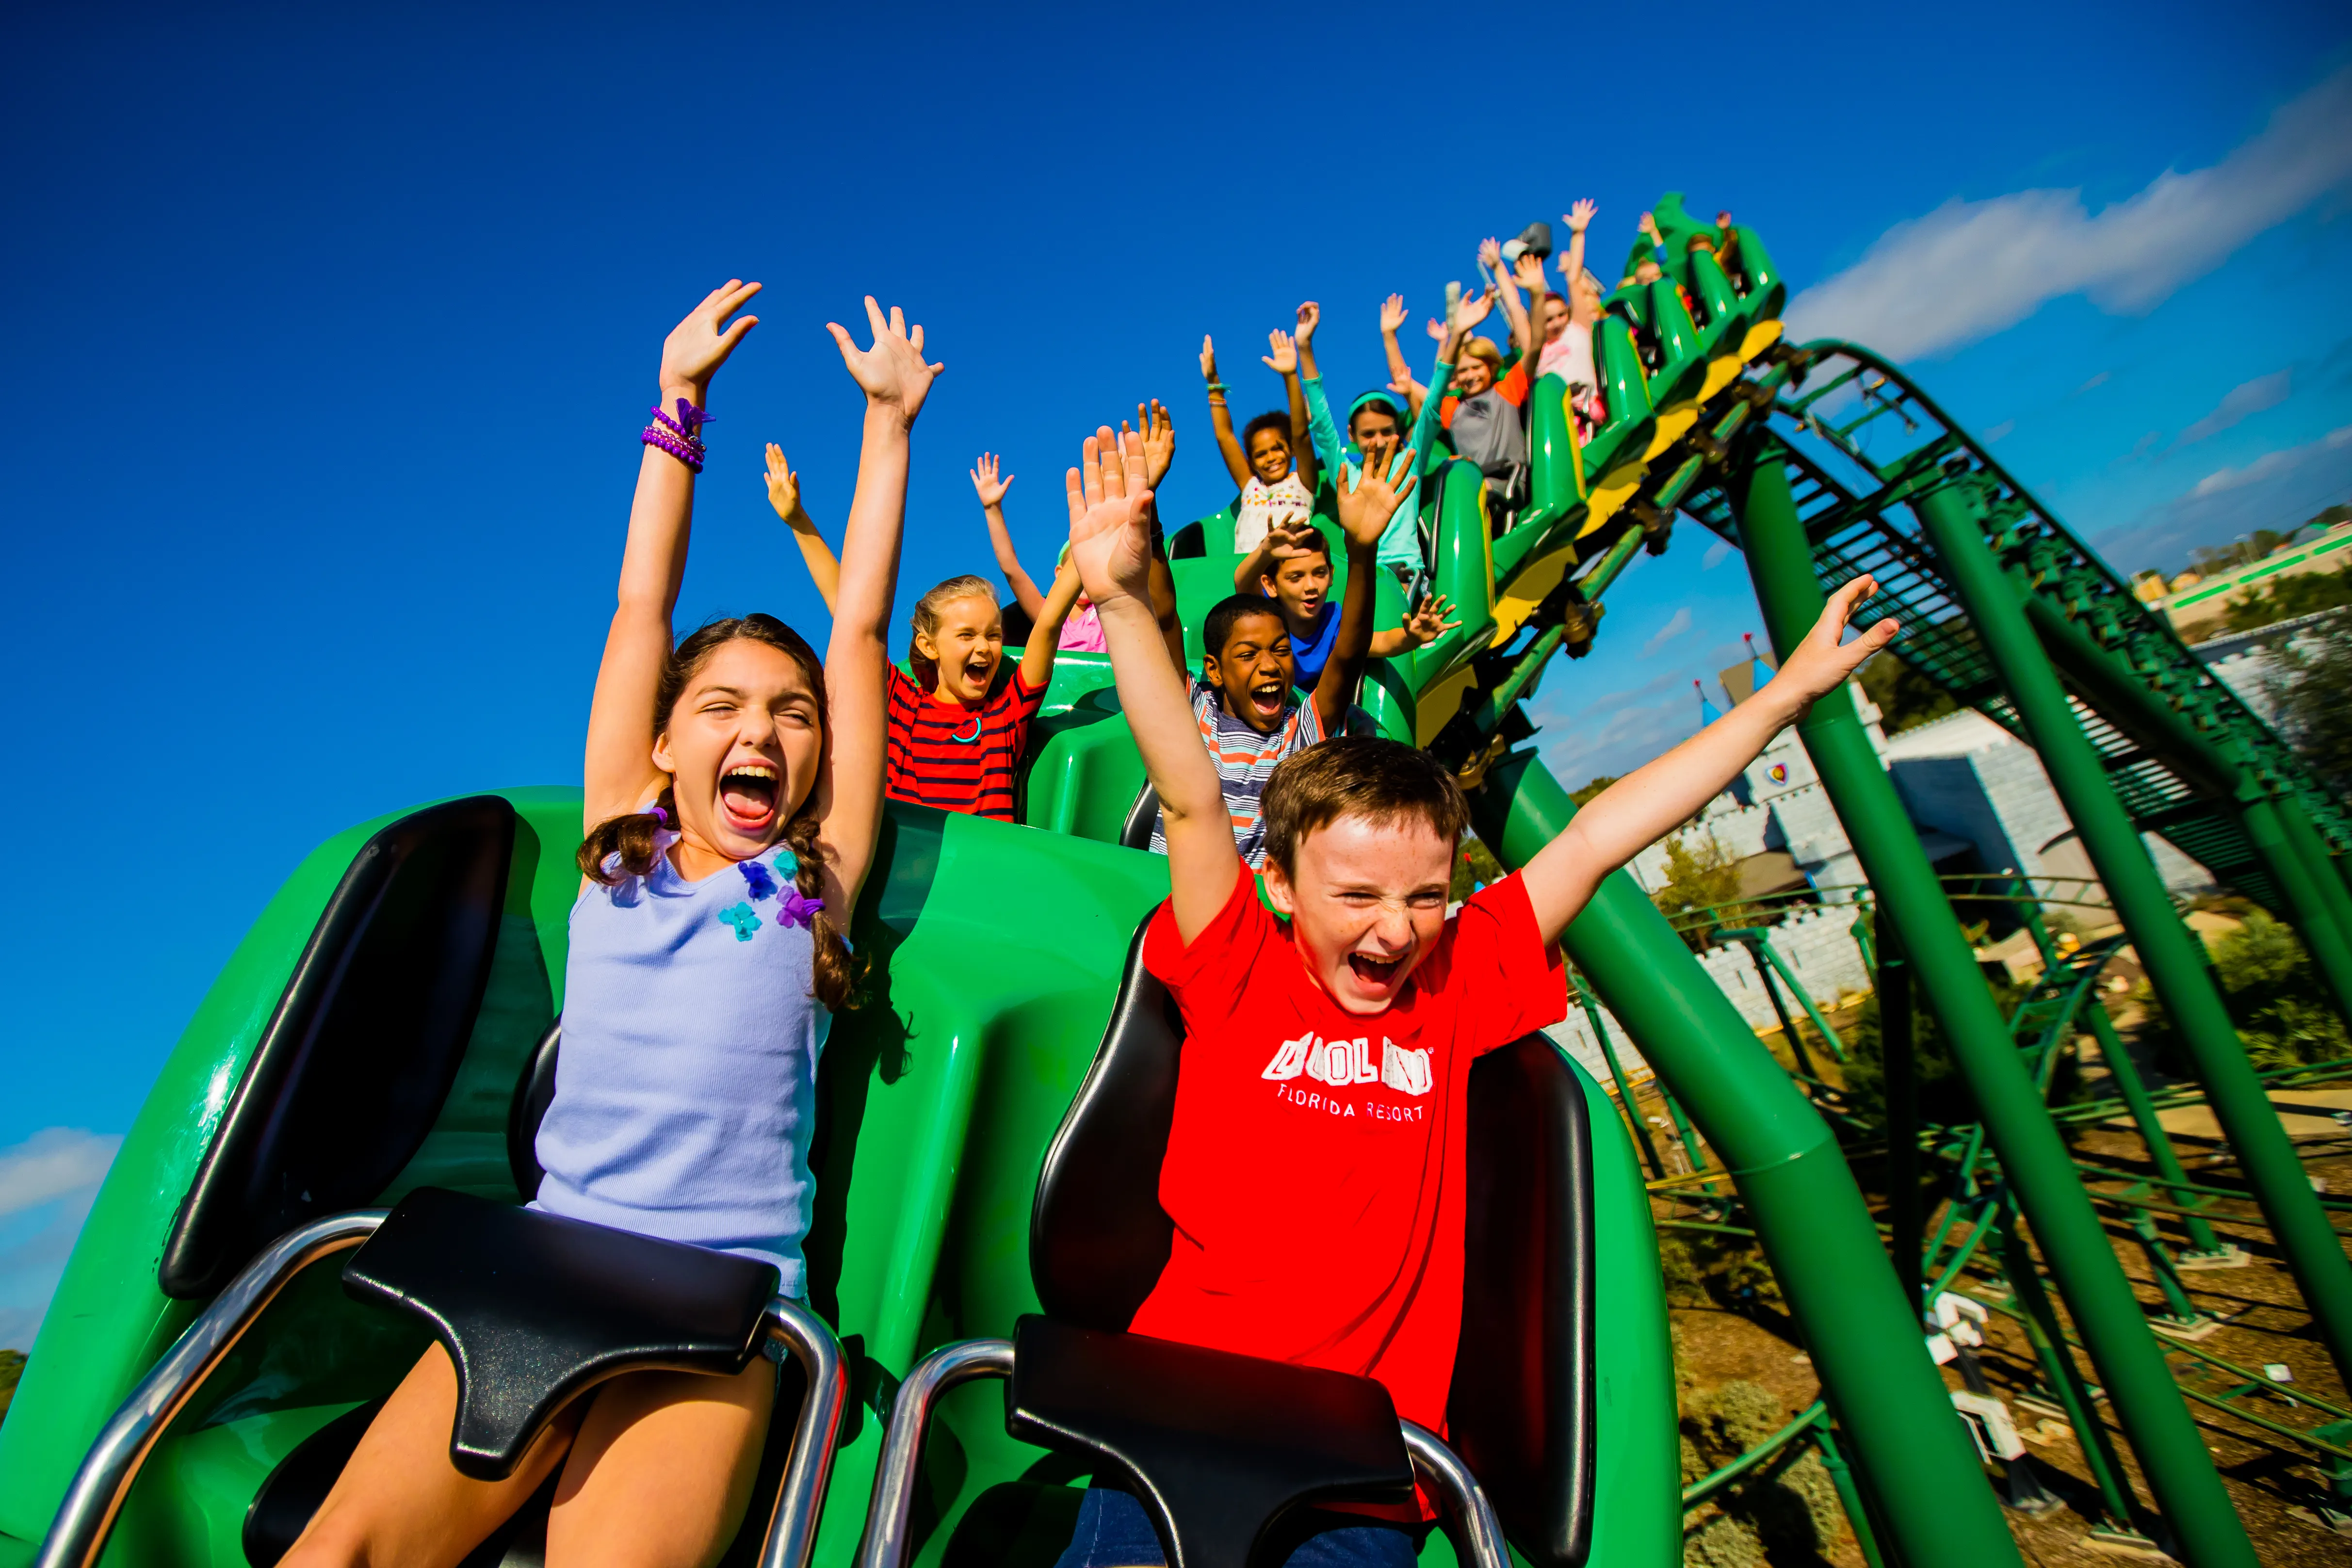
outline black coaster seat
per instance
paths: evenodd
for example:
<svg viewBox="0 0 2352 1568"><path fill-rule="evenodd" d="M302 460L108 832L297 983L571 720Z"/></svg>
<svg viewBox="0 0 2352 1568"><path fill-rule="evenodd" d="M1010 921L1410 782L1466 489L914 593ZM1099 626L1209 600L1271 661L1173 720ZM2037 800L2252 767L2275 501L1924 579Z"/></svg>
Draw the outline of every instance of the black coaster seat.
<svg viewBox="0 0 2352 1568"><path fill-rule="evenodd" d="M624 1372L657 1369L728 1375L740 1373L761 1351L767 1308L778 1283L774 1266L428 1186L408 1194L342 1270L347 1294L418 1317L447 1351L457 1370L459 1396L450 1450L455 1468L479 1480L498 1480L510 1475L545 1423L586 1388Z"/></svg>
<svg viewBox="0 0 2352 1568"><path fill-rule="evenodd" d="M110 1416L77 1470L43 1546L45 1560L92 1568L155 1440L289 1281L317 1261L358 1248L342 1274L348 1294L416 1315L451 1354L460 1385L450 1457L460 1472L488 1480L509 1476L548 1420L596 1383L635 1369L740 1374L771 1338L783 1344L800 1375L782 1378L751 1512L724 1563L805 1568L848 1388L839 1348L829 1328L803 1304L777 1298L774 1267L426 1186L411 1190L391 1212L367 1207L423 1149L474 1041L499 940L518 818L505 798L483 795L438 804L389 823L361 846L327 903L216 1125L163 1247L157 1279L166 1294L208 1303ZM247 1511L243 1545L255 1568L269 1568L307 1525L373 1419L372 1404L329 1421L272 1469ZM530 1146L551 1092L560 1031L551 1027L530 1057L508 1118L509 1163L525 1197L539 1183ZM467 1564L483 1568L542 1520L551 1484Z"/></svg>
<svg viewBox="0 0 2352 1568"><path fill-rule="evenodd" d="M1461 1559L1483 1568L1507 1563L1501 1524L1534 1568L1580 1568L1589 1552L1592 1500L1591 1135L1580 1087L1549 1040L1534 1035L1483 1059L1471 1072L1464 1321L1447 1417L1454 1448L1398 1416L1379 1382L1126 1333L1167 1263L1174 1226L1157 1201L1184 1037L1171 998L1142 967L1139 928L1101 1047L1045 1159L1031 1219L1030 1268L1045 1315L1022 1318L1013 1341L968 1341L940 1347L910 1370L897 1396L859 1559L860 1568L900 1568L907 1560L922 1435L931 1406L946 1389L976 1376L1005 1376L1010 1435L1087 1459L1098 1482L1129 1489L1142 1502L1171 1568L1274 1568L1324 1503L1405 1501L1417 1469L1448 1505Z"/></svg>

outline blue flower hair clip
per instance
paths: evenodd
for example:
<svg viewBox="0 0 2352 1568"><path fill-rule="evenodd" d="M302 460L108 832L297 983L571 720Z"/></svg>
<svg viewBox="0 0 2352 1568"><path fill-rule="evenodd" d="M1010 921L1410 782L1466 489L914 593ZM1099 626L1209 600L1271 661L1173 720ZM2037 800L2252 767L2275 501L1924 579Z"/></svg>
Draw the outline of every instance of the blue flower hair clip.
<svg viewBox="0 0 2352 1568"><path fill-rule="evenodd" d="M778 889L778 883L767 866L756 861L748 860L738 862L737 868L748 884L751 897L754 900L765 899L774 895Z"/></svg>

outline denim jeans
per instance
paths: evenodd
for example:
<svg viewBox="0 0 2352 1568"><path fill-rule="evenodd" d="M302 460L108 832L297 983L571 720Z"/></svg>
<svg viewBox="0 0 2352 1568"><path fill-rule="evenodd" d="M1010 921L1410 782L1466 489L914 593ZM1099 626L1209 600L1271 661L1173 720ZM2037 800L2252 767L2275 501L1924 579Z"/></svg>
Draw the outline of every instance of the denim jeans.
<svg viewBox="0 0 2352 1568"><path fill-rule="evenodd" d="M1164 1568L1165 1558L1143 1505L1126 1491L1097 1487L1088 1489L1082 1501L1071 1543L1057 1562L1055 1568ZM1328 1528L1307 1537L1289 1556L1284 1568L1413 1568L1418 1557L1414 1536L1404 1529L1367 1520L1365 1524Z"/></svg>

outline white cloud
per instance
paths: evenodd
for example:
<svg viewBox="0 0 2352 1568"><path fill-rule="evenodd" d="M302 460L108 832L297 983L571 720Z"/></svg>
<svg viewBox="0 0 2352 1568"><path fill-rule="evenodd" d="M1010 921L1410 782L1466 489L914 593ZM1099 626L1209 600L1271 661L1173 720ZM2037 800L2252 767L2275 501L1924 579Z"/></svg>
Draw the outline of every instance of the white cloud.
<svg viewBox="0 0 2352 1568"><path fill-rule="evenodd" d="M1702 559L1702 570L1711 570L1727 559L1735 552L1736 547L1727 540L1717 538L1707 549Z"/></svg>
<svg viewBox="0 0 2352 1568"><path fill-rule="evenodd" d="M2102 371L2087 380L2075 389L2072 395L2079 395L2105 383L2112 379L2112 371Z"/></svg>
<svg viewBox="0 0 2352 1568"><path fill-rule="evenodd" d="M2127 524L2098 534L2093 542L2110 564L2126 572L2149 567L2176 571L2197 546L2221 543L2261 528L2283 529L2295 526L2330 502L2352 494L2352 425L2346 424L2305 444L2263 454L2243 465L2217 468L2171 500L2148 509Z"/></svg>
<svg viewBox="0 0 2352 1568"><path fill-rule="evenodd" d="M84 1130L53 1127L37 1132L24 1143L0 1152L0 1217L5 1217L94 1187L103 1177L121 1141L120 1135L98 1135Z"/></svg>
<svg viewBox="0 0 2352 1568"><path fill-rule="evenodd" d="M37 1133L22 1144L0 1151L0 1348L29 1349L79 1232L122 1138L54 1126Z"/></svg>
<svg viewBox="0 0 2352 1568"><path fill-rule="evenodd" d="M1982 437L1988 444L1996 443L2013 432L2016 427L2016 423L2013 419L2002 421L1984 431Z"/></svg>
<svg viewBox="0 0 2352 1568"><path fill-rule="evenodd" d="M2212 411L2184 429L2176 440L2175 446L2190 445L2231 428L2245 419L2279 404L2293 393L2293 367L2287 368L2242 383L2224 395Z"/></svg>
<svg viewBox="0 0 2352 1568"><path fill-rule="evenodd" d="M2250 486L2301 466L2313 457L2352 444L2352 425L2334 429L2316 440L2305 445L2265 453L2242 467L2224 466L2203 477L2189 492L2189 498L2199 499Z"/></svg>
<svg viewBox="0 0 2352 1568"><path fill-rule="evenodd" d="M1691 609L1686 605L1678 609L1665 625L1649 638L1641 650L1640 657L1646 659L1654 655L1670 642L1689 630L1694 622Z"/></svg>
<svg viewBox="0 0 2352 1568"><path fill-rule="evenodd" d="M2091 215L2076 190L2029 190L1982 201L1953 200L1881 235L1854 266L1799 294L1786 311L1792 341L1827 336L1862 342L1899 361L1947 351L2014 325L2053 298L2080 292L2108 312L2142 313L2225 259L2243 244L2352 179L2352 67L2347 65L2275 111L2265 128L2209 169L2163 172L2137 194Z"/></svg>

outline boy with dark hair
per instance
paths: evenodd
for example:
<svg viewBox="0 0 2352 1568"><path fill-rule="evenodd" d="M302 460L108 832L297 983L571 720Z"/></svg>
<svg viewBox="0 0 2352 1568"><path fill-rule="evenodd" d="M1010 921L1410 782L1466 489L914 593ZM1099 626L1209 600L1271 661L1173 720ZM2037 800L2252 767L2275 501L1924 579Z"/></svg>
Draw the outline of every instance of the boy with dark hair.
<svg viewBox="0 0 2352 1568"><path fill-rule="evenodd" d="M1237 566L1234 576L1235 592L1248 595L1254 589L1278 607L1290 643L1297 685L1303 690L1317 690L1337 637L1339 613L1328 598L1334 572L1327 537L1314 523L1305 520L1276 526ZM1389 657L1433 641L1460 623L1445 618L1452 606L1444 595L1428 594L1412 610L1402 626L1373 632L1368 651L1370 657Z"/></svg>
<svg viewBox="0 0 2352 1568"><path fill-rule="evenodd" d="M1176 1227L1169 1263L1129 1332L1379 1379L1403 1417L1443 1433L1463 1295L1465 1166L1464 1111L1472 1061L1565 1015L1567 998L1556 940L1609 873L1703 807L1816 697L1840 685L1895 634L1891 619L1841 646L1847 615L1875 585L1867 576L1844 586L1771 682L1703 732L1603 791L1525 865L1447 915L1448 885L1468 810L1449 772L1424 754L1380 738L1332 741L1284 760L1262 791L1266 896L1286 923L1266 913L1234 847L1216 770L1182 733L1185 695L1162 658L1148 594L1147 494L1128 487L1128 465L1104 428L1068 476L1072 559L1105 626L1120 700L1162 808L1172 893L1145 935L1143 962L1171 991L1187 1031L1159 1193ZM1377 1521L1320 1537L1341 1561L1410 1563L1412 1538ZM1400 497L1375 474L1350 486L1343 474L1339 504L1350 540L1379 528ZM1134 1501L1089 1497L1097 1526Z"/></svg>

